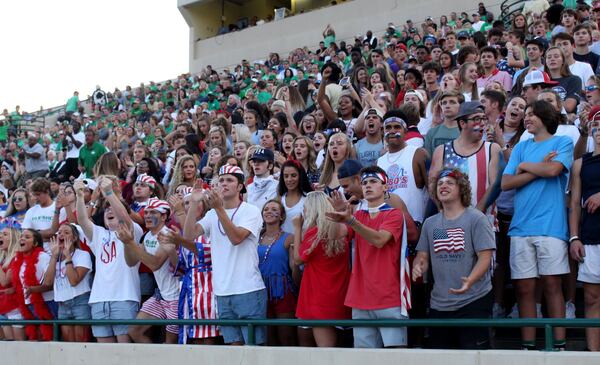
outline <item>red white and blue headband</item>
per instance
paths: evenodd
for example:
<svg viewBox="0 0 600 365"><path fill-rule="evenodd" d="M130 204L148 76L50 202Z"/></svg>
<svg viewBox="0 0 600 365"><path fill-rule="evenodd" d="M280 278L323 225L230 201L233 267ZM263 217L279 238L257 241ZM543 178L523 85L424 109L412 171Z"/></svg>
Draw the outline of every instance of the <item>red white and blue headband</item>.
<svg viewBox="0 0 600 365"><path fill-rule="evenodd" d="M161 213L170 213L171 208L168 202L161 200L157 198L150 198L147 203L147 205L145 209L146 211L151 210L155 210Z"/></svg>
<svg viewBox="0 0 600 365"><path fill-rule="evenodd" d="M387 177L385 174L378 172L366 172L361 175L361 183L368 178L375 178L379 180L384 184L387 184Z"/></svg>
<svg viewBox="0 0 600 365"><path fill-rule="evenodd" d="M407 124L406 123L402 118L396 117L388 117L390 118L386 118L383 123L384 124L384 128L387 124L394 122L401 124L401 126L405 129L407 128Z"/></svg>

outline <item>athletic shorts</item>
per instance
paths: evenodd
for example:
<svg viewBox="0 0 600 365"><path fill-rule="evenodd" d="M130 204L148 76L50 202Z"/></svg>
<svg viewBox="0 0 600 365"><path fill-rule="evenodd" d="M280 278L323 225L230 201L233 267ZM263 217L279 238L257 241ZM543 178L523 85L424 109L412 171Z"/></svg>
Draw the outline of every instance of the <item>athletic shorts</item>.
<svg viewBox="0 0 600 365"><path fill-rule="evenodd" d="M536 278L540 276L555 275L562 275L570 272L568 257L568 250L566 242L557 238L545 236L528 236L524 237L516 236L511 237L510 258L511 279L523 279Z"/></svg>

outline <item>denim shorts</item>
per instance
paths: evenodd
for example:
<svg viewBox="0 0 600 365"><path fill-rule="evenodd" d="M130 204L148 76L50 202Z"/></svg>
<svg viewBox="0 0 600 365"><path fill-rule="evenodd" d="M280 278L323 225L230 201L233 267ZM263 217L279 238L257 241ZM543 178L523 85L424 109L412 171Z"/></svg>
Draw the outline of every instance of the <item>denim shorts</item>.
<svg viewBox="0 0 600 365"><path fill-rule="evenodd" d="M52 300L48 301L45 301L45 303L48 307L54 319L55 318L56 318L58 310L58 308L57 303ZM35 320L39 319L35 313L33 304L28 304L27 306L29 310L33 315Z"/></svg>
<svg viewBox="0 0 600 365"><path fill-rule="evenodd" d="M63 302L58 302L58 319L78 319L82 320L91 319L91 311L89 303L90 292L88 292L70 299Z"/></svg>
<svg viewBox="0 0 600 365"><path fill-rule="evenodd" d="M242 294L223 296L216 296L219 319L266 319L267 297L266 289L260 290ZM222 326L220 327L225 343L241 342L248 343L248 330L247 326ZM255 344L263 344L266 339L266 328L263 326L255 326Z"/></svg>
<svg viewBox="0 0 600 365"><path fill-rule="evenodd" d="M107 302L90 303L92 319L135 319L137 315L139 307L139 303L135 301L111 301ZM94 337L111 337L121 335L126 335L128 332L128 325L109 325L107 326L92 326L92 330Z"/></svg>

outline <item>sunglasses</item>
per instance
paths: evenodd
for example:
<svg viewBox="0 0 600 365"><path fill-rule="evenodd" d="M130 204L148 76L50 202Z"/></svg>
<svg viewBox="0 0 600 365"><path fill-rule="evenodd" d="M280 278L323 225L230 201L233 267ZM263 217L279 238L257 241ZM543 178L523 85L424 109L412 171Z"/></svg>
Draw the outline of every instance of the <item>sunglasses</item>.
<svg viewBox="0 0 600 365"><path fill-rule="evenodd" d="M600 88L596 85L589 85L591 86L586 86L585 89L586 92L592 92L597 90Z"/></svg>

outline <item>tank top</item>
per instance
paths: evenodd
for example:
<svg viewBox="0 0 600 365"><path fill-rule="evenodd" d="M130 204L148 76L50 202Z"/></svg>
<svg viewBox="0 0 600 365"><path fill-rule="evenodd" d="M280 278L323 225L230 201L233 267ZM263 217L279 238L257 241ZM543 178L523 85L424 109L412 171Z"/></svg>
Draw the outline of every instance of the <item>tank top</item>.
<svg viewBox="0 0 600 365"><path fill-rule="evenodd" d="M590 197L600 191L600 155L594 156L590 153L587 153L582 156L582 163L580 175L581 181L581 190L582 204ZM580 238L585 245L600 244L600 210L596 210L594 214L589 214L586 209L582 208L581 215Z"/></svg>
<svg viewBox="0 0 600 365"><path fill-rule="evenodd" d="M278 299L282 299L288 292L293 291L293 284L291 276L291 271L289 265L289 256L288 251L285 247L285 241L289 234L283 231L280 236L275 242L270 245L258 245L259 269L263 278L267 291L269 300Z"/></svg>
<svg viewBox="0 0 600 365"><path fill-rule="evenodd" d="M414 146L407 145L403 150L393 153L387 153L378 159L377 165L385 171L388 177L388 191L401 197L414 220L422 223L424 220L425 209L428 197L425 187L421 188L417 187L415 179L415 173L413 169L413 164L414 156L418 148Z"/></svg>
<svg viewBox="0 0 600 365"><path fill-rule="evenodd" d="M283 231L289 234L294 234L294 229L292 221L295 217L302 213L304 208L304 202L306 198L302 195L300 199L296 204L291 207L287 206L286 199L287 194L284 194L281 199L281 202L285 209L286 218L282 226Z"/></svg>
<svg viewBox="0 0 600 365"><path fill-rule="evenodd" d="M469 156L463 156L457 153L454 148L454 141L450 141L444 144L443 164L443 168L452 169L458 169L469 177L471 189L471 206L475 207L482 198L489 186L489 166L491 146L491 142L483 142L479 149ZM498 226L496 218L497 211L495 203L489 207L485 213L495 230L498 231Z"/></svg>

